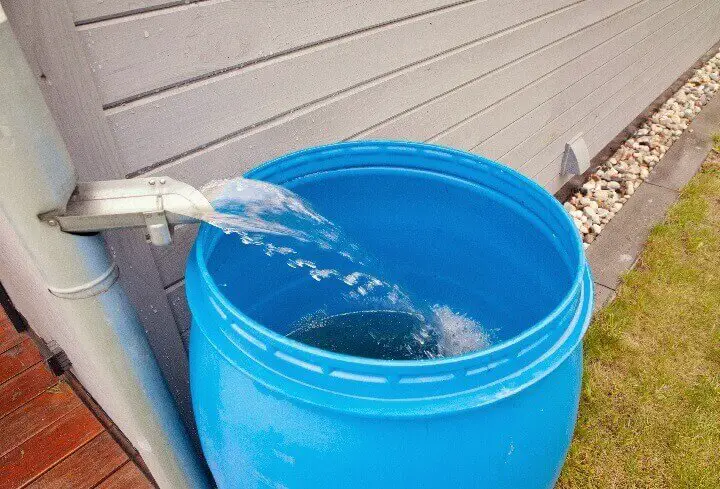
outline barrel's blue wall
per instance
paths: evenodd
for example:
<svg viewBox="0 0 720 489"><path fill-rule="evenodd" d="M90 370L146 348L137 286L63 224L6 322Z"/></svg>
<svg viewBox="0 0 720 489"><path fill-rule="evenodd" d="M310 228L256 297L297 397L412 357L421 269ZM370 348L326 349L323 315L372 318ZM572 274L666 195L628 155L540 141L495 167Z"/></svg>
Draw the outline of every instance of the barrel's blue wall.
<svg viewBox="0 0 720 489"><path fill-rule="evenodd" d="M198 428L206 458L221 488L264 486L305 488L382 489L389 487L480 489L511 488L550 489L555 482L570 442L577 412L582 373L581 341L592 313L592 282L577 230L561 205L538 185L503 166L471 154L435 146L400 142L357 142L308 149L271 162L250 173L252 177L289 185L344 228L362 248L367 248L417 301L441 302L491 328L494 344L486 349L451 358L417 361L383 361L335 354L286 339L287 324L333 302L315 281L284 266L268 274L267 257L208 224L203 225L187 265L187 293L193 316L190 345L191 389ZM270 285L278 281L285 286L281 298Z"/></svg>
<svg viewBox="0 0 720 489"><path fill-rule="evenodd" d="M253 484L261 480L270 487L317 488L404 488L427 489L450 488L514 488L551 489L560 472L565 453L572 437L579 398L582 361L581 347L555 372L520 394L474 412L424 420L387 421L374 418L334 415L319 409L295 405L259 387L222 359L208 342L198 339L191 356L192 367L204 380L194 400L204 435L217 437L204 443L205 453L218 484L222 488L241 487L241 480ZM231 385L235 394L228 393Z"/></svg>

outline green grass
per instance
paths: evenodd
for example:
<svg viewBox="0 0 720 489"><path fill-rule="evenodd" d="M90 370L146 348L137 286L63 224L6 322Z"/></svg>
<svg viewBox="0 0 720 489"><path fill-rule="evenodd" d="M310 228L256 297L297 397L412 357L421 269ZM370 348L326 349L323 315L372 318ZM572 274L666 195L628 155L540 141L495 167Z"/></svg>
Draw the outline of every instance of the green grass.
<svg viewBox="0 0 720 489"><path fill-rule="evenodd" d="M711 155L701 171L685 188L678 203L670 210L665 222L654 229L637 268L627 273L616 299L596 316L585 340L585 370L580 413L574 441L557 487L561 489L592 488L669 488L720 489L720 155Z"/></svg>
<svg viewBox="0 0 720 489"><path fill-rule="evenodd" d="M716 132L712 134L713 148L713 150L718 153L720 153L720 132Z"/></svg>

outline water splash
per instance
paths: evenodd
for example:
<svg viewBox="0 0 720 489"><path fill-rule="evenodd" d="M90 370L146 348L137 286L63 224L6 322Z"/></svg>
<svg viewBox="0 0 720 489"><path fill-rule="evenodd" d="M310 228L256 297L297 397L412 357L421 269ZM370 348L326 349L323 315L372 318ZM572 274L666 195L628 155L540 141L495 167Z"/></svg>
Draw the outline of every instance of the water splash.
<svg viewBox="0 0 720 489"><path fill-rule="evenodd" d="M465 315L454 311L447 306L433 305L425 316L417 312L407 312L392 310L365 310L334 315L329 315L323 311L318 311L303 318L292 327L288 337L312 346L344 354L386 360L411 360L434 359L462 355L487 348L491 343L491 334L480 327L478 323Z"/></svg>
<svg viewBox="0 0 720 489"><path fill-rule="evenodd" d="M210 182L200 190L212 204L215 210L202 216L203 220L229 234L237 234L242 245L261 248L268 259L283 259L288 267L307 273L314 282L335 281L341 287L346 313L330 316L322 311L316 311L297 322L290 330L289 336L305 343L342 353L389 359L429 359L459 355L485 348L491 344L491 336L476 321L446 305L429 305L412 297L398 284L384 275L382 266L346 236L339 227L318 213L305 201L289 190L266 182L242 178Z"/></svg>
<svg viewBox="0 0 720 489"><path fill-rule="evenodd" d="M362 302L364 307L391 307L406 311L413 310L409 297L397 285L381 279L366 270L380 268L377 264L353 242L346 237L340 228L313 210L309 204L289 190L266 182L242 178L212 181L200 189L216 210L201 216L203 220L221 229L227 234L238 234L243 245L262 247L267 257L286 256L286 266L296 269L306 269L314 281L335 280L346 284L345 297L348 302ZM272 241L280 237L296 239L296 246L278 245ZM318 256L327 258L328 264L317 262ZM314 259L308 259L300 254L303 249Z"/></svg>
<svg viewBox="0 0 720 489"><path fill-rule="evenodd" d="M433 316L430 327L439 328L438 339L438 356L443 357L460 355L484 349L491 345L492 337L491 332L484 330L477 322L466 315L455 311L445 305L436 305L432 306Z"/></svg>

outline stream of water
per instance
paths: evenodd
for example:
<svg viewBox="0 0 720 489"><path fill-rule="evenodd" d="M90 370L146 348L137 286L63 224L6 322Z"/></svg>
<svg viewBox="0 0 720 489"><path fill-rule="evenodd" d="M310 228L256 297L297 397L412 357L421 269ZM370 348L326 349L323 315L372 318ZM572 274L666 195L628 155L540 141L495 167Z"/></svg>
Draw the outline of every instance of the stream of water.
<svg viewBox="0 0 720 489"><path fill-rule="evenodd" d="M402 285L387 276L381 263L364 251L336 225L313 210L309 203L287 189L266 182L242 178L214 181L200 189L216 210L201 217L204 221L223 230L227 234L238 234L242 245L261 248L268 260L283 260L288 267L306 271L315 282L334 281L340 286L340 296L332 299L342 301L344 313L329 315L321 309L308 314L294 324L287 336L303 343L336 352L371 358L401 360L441 358L459 355L486 348L492 344L492 332L485 331L476 321L446 304L431 304L407 293Z"/></svg>

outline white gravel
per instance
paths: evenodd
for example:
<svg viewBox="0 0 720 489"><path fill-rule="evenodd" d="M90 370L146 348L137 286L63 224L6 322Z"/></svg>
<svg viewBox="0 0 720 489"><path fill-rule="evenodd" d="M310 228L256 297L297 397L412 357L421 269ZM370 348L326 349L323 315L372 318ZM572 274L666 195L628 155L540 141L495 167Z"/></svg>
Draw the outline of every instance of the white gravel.
<svg viewBox="0 0 720 489"><path fill-rule="evenodd" d="M583 239L585 249L589 246L602 231L604 227L619 211L642 182L647 179L654 167L666 153L669 148L680 136L708 101L720 88L720 52L694 73L692 77L647 120L639 128L615 153L592 174L579 190L564 203L565 208L571 216Z"/></svg>

